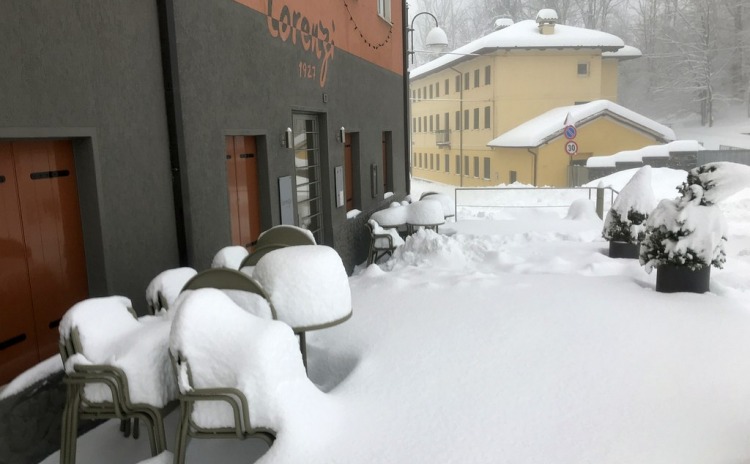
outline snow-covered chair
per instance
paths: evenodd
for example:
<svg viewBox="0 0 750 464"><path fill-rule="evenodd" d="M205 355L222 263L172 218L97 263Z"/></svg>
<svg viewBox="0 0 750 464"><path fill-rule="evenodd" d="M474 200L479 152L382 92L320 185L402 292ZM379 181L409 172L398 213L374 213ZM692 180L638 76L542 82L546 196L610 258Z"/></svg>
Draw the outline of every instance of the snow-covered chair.
<svg viewBox="0 0 750 464"><path fill-rule="evenodd" d="M267 301L268 297L258 282L248 275L242 272L226 268L211 268L197 274L184 285L182 292L207 288L217 289L222 291L239 306L256 316L268 319L277 319L276 313L272 305L257 305L259 299Z"/></svg>
<svg viewBox="0 0 750 464"><path fill-rule="evenodd" d="M245 257L240 265L239 269L241 270L247 267L254 267L263 256L272 251L289 246L284 244L271 244L258 247L251 253Z"/></svg>
<svg viewBox="0 0 750 464"><path fill-rule="evenodd" d="M178 296L187 281L198 273L195 269L188 267L181 267L183 268L170 269L162 272L152 279L146 290L146 300L149 310L152 315L156 314L163 309L168 310Z"/></svg>
<svg viewBox="0 0 750 464"><path fill-rule="evenodd" d="M305 245L316 245L315 238L309 230L297 226L289 225L277 225L261 233L256 243L256 249L269 245L284 245L288 246Z"/></svg>
<svg viewBox="0 0 750 464"><path fill-rule="evenodd" d="M370 241L367 261L367 265L375 263L380 259L387 255L391 255L398 247L405 243L398 233L396 229L384 229L374 220L370 219L366 224L370 235Z"/></svg>
<svg viewBox="0 0 750 464"><path fill-rule="evenodd" d="M175 448L175 464L185 463L187 445L190 438L260 438L270 446L275 439L274 420L277 403L280 385L290 379L305 378L304 370L292 331L285 323L254 317L251 312L263 312L262 308L250 311L237 305L225 294L215 289L198 289L179 301L170 337L170 352L178 379L181 416ZM255 300L257 306L271 306L266 299Z"/></svg>
<svg viewBox="0 0 750 464"><path fill-rule="evenodd" d="M134 418L133 437L138 437L138 420L146 423L152 455L156 456L167 449L163 418L176 394L176 386L169 362L168 345L170 322L164 318L149 316L137 320L129 299L121 296L83 300L67 311L60 324L60 352L65 368L64 381L67 385L66 403L63 414L60 455L62 464L75 464L78 423L80 419L120 418L127 425Z"/></svg>
<svg viewBox="0 0 750 464"><path fill-rule="evenodd" d="M221 268L240 269L240 264L244 258L248 255L248 250L243 246L236 245L234 246L228 246L221 249L217 252L213 259L210 268Z"/></svg>

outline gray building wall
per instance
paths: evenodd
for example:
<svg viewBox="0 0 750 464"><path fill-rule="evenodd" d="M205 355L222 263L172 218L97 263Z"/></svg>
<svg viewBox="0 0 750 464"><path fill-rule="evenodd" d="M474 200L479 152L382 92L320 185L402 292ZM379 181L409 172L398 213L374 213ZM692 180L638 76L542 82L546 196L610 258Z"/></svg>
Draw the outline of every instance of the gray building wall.
<svg viewBox="0 0 750 464"><path fill-rule="evenodd" d="M143 294L148 281L160 271L176 265L177 258L169 160L166 154L168 145L156 6L153 0L108 1L88 0L35 0L31 1L3 1L0 5L0 62L3 70L0 85L0 139L33 138L73 138L74 145L91 295L122 294L131 297L136 305L143 309Z"/></svg>

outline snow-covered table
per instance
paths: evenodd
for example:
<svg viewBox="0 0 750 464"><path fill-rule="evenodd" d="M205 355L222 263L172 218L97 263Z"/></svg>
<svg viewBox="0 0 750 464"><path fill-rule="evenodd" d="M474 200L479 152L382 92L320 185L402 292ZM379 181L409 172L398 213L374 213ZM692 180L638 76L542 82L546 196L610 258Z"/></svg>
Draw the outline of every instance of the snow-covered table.
<svg viewBox="0 0 750 464"><path fill-rule="evenodd" d="M284 247L267 254L256 265L253 272L253 277L262 287L268 296L279 320L288 324L299 337L303 360L306 366L306 346L305 335L306 331L323 329L342 323L351 317L352 310L348 276L339 255L331 247L316 245Z"/></svg>

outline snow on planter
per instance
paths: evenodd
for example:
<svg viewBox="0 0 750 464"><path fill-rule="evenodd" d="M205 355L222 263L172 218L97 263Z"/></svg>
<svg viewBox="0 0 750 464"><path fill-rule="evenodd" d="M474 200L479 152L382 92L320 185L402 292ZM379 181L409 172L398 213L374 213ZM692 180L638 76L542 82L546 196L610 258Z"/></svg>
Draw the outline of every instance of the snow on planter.
<svg viewBox="0 0 750 464"><path fill-rule="evenodd" d="M173 305L187 281L198 273L194 268L187 267L171 269L162 272L155 277L149 284L146 290L146 300L151 307L156 308L160 307L159 293L170 308Z"/></svg>
<svg viewBox="0 0 750 464"><path fill-rule="evenodd" d="M242 246L229 246L221 249L214 257L211 264L211 268L228 268L237 270L245 257L249 254L248 250Z"/></svg>
<svg viewBox="0 0 750 464"><path fill-rule="evenodd" d="M296 387L306 389L311 386L304 368L298 342L290 327L282 322L258 318L238 306L224 293L215 289L200 289L192 292L185 298L181 300L175 315L170 336L170 349L175 357L179 353L189 368L189 376L184 363L178 375L180 392L187 393L195 389L233 387L243 392L248 401L251 427L267 427L277 431ZM193 413L193 419L199 426L211 428L233 426L234 418L231 407L226 402L212 401L197 401Z"/></svg>
<svg viewBox="0 0 750 464"><path fill-rule="evenodd" d="M632 243L638 243L642 241L645 234L646 227L645 222L656 203L651 185L651 166L647 165L638 170L623 188L610 209L605 219L602 234L605 239L609 241Z"/></svg>
<svg viewBox="0 0 750 464"><path fill-rule="evenodd" d="M682 196L674 200L662 200L646 222L646 234L640 249L640 261L648 272L661 265L682 266L692 270L698 270L710 265L721 268L726 260L724 245L727 233L725 220L721 211L710 198L724 198L725 192L711 196L710 191L723 185L734 185L732 181L722 182L720 175L713 174L719 169L714 165L726 163L711 163L715 166L704 165L691 170L686 181L679 189ZM732 166L725 166L720 172L730 172Z"/></svg>
<svg viewBox="0 0 750 464"><path fill-rule="evenodd" d="M331 247L317 245L287 247L273 251L260 260L254 269L253 278L258 281L270 299L279 320L284 321L297 331L316 328L337 322L348 317L351 313L351 294L347 275L340 257Z"/></svg>
<svg viewBox="0 0 750 464"><path fill-rule="evenodd" d="M137 319L130 313L131 301L122 295L101 298L91 298L78 303L69 309L62 319L59 328L62 337L69 338L74 326L78 330L82 351L69 358L65 366L66 372L72 372L75 364L89 364L114 366L123 370L127 376L131 403L144 403L160 408L176 397L176 386L168 352L170 320L157 316L147 316ZM111 391L104 385L85 385L84 396L94 402L111 401Z"/></svg>

